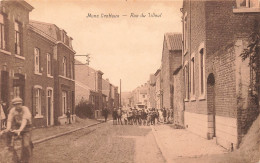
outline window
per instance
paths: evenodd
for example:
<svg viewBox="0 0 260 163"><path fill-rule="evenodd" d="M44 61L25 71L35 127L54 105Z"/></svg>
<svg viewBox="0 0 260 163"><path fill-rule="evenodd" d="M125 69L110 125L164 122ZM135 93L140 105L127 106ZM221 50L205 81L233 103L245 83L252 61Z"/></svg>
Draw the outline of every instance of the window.
<svg viewBox="0 0 260 163"><path fill-rule="evenodd" d="M5 38L6 40L5 31L5 18L3 14L0 14L0 49L1 49L5 50L6 48L6 41Z"/></svg>
<svg viewBox="0 0 260 163"><path fill-rule="evenodd" d="M184 67L184 75L185 89L185 100L186 102L189 98L189 75L188 62Z"/></svg>
<svg viewBox="0 0 260 163"><path fill-rule="evenodd" d="M199 76L200 90L200 94L201 98L204 98L205 94L205 50L202 46L202 48L199 48L199 67L200 65L199 70ZM204 46L204 45L205 44L201 45Z"/></svg>
<svg viewBox="0 0 260 163"><path fill-rule="evenodd" d="M34 71L36 74L40 74L40 52L38 48L34 48Z"/></svg>
<svg viewBox="0 0 260 163"><path fill-rule="evenodd" d="M186 54L188 47L187 39L188 40L187 38L188 34L187 35L188 30L187 21L187 13L185 13L183 21L183 49L184 55Z"/></svg>
<svg viewBox="0 0 260 163"><path fill-rule="evenodd" d="M191 96L194 97L195 95L195 57L193 56L191 60Z"/></svg>
<svg viewBox="0 0 260 163"><path fill-rule="evenodd" d="M16 20L15 25L15 54L20 55L21 55L21 26Z"/></svg>
<svg viewBox="0 0 260 163"><path fill-rule="evenodd" d="M20 97L21 94L20 91L21 93L20 88L19 86L14 86L13 89L14 94L14 98L19 97Z"/></svg>
<svg viewBox="0 0 260 163"><path fill-rule="evenodd" d="M48 52L47 54L47 75L50 76L52 75L52 65L51 62L52 64L51 60L51 56Z"/></svg>
<svg viewBox="0 0 260 163"><path fill-rule="evenodd" d="M66 115L65 114L67 110L67 92L66 91L62 91L62 115Z"/></svg>
<svg viewBox="0 0 260 163"><path fill-rule="evenodd" d="M247 8L259 8L260 6L260 0L237 0L237 7L240 8L244 8L242 7Z"/></svg>
<svg viewBox="0 0 260 163"><path fill-rule="evenodd" d="M67 61L66 57L63 57L63 63L62 61L63 66L62 64L63 68L63 76L65 76L66 78L67 74Z"/></svg>
<svg viewBox="0 0 260 163"><path fill-rule="evenodd" d="M36 116L41 116L41 89L39 88L37 88L35 94L36 92L35 97L35 104L36 112Z"/></svg>
<svg viewBox="0 0 260 163"><path fill-rule="evenodd" d="M74 79L74 65L72 61L71 63L71 69L70 67L71 73L71 79Z"/></svg>

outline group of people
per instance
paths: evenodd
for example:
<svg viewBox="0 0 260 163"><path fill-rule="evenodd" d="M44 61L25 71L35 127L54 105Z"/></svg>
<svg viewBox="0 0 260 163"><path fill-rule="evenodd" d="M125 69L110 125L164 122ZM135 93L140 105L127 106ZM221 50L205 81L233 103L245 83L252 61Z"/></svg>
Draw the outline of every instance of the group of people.
<svg viewBox="0 0 260 163"><path fill-rule="evenodd" d="M1 123L0 136L4 134L8 135L6 136L7 142L6 141L7 146L10 146L11 144L12 139L12 135L15 134L22 137L21 160L20 158L21 163L22 162L30 162L33 146L31 139L32 120L32 116L30 111L27 107L22 105L23 101L21 98L17 97L11 101L12 107L9 107L9 110L8 108L6 113L5 110L5 104L1 103L0 106Z"/></svg>
<svg viewBox="0 0 260 163"><path fill-rule="evenodd" d="M144 109L130 108L126 110L122 110L121 108L118 109L114 109L112 113L113 119L113 125L121 124L121 125L125 124L126 125L155 125L157 121L157 123L170 123L173 119L173 111L170 109L164 109L166 108L160 109L151 108L149 109Z"/></svg>

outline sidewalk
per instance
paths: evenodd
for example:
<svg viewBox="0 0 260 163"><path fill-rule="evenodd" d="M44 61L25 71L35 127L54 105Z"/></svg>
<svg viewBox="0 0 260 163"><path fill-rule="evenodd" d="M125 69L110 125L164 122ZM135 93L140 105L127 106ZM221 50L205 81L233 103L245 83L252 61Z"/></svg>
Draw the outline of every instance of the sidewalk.
<svg viewBox="0 0 260 163"><path fill-rule="evenodd" d="M65 125L55 126L40 128L33 129L32 134L32 141L35 142L39 142L39 140L43 140L50 137L54 137L63 134L68 133L71 131L77 130L84 127L98 123L102 122L102 120L88 119L79 119L76 123L70 124Z"/></svg>
<svg viewBox="0 0 260 163"><path fill-rule="evenodd" d="M173 162L177 159L187 157L185 158L196 157L201 157L206 155L219 154L223 154L228 152L223 148L219 146L212 140L207 140L184 129L174 129L167 125L158 125L156 126L152 126L152 130L158 145L165 159L168 163Z"/></svg>

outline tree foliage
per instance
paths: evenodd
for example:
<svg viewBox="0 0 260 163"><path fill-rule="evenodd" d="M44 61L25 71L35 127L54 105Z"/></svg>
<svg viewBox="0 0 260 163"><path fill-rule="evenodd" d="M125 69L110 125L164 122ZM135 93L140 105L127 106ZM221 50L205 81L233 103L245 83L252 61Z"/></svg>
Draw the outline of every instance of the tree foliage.
<svg viewBox="0 0 260 163"><path fill-rule="evenodd" d="M88 101L82 99L76 106L75 111L76 115L81 118L93 118L94 112L94 107L93 105L88 103Z"/></svg>
<svg viewBox="0 0 260 163"><path fill-rule="evenodd" d="M255 97L256 101L257 105L258 104L257 100L259 99L259 90L260 84L259 86L260 72L260 35L259 28L256 27L260 26L258 24L258 22L255 27L255 31L250 35L249 34L248 43L247 49L246 47L240 55L243 61L247 59L248 57L249 61L249 66L251 70L250 74L251 80L250 88L251 90L251 95Z"/></svg>

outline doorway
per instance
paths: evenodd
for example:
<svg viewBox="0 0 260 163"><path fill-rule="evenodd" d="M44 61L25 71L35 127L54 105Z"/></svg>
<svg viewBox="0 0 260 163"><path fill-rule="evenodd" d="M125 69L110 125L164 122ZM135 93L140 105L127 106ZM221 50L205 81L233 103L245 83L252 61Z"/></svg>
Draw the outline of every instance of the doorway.
<svg viewBox="0 0 260 163"><path fill-rule="evenodd" d="M215 81L214 74L212 73L208 75L207 82L207 101L208 117L208 139L211 139L216 136L216 132L215 117L215 85Z"/></svg>
<svg viewBox="0 0 260 163"><path fill-rule="evenodd" d="M19 97L24 101L25 101L25 97L24 99L25 95L24 93L25 85L25 76L22 74L16 73L15 75L14 73L13 86L13 98L18 97Z"/></svg>
<svg viewBox="0 0 260 163"><path fill-rule="evenodd" d="M54 120L53 107L53 89L51 88L47 88L47 126L52 125L54 124Z"/></svg>

